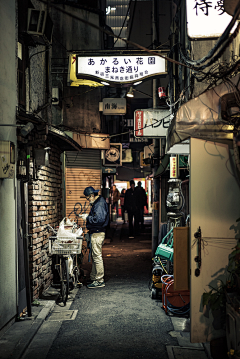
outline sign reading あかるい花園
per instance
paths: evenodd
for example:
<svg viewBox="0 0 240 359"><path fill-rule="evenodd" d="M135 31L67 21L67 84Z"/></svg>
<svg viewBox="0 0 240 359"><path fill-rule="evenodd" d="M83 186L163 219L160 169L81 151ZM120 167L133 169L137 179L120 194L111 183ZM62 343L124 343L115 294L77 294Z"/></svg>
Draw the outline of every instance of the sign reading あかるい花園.
<svg viewBox="0 0 240 359"><path fill-rule="evenodd" d="M81 56L77 56L77 78L92 78L110 83L133 83L142 80L142 79L154 76L158 74L166 74L166 60L161 57L149 54L147 55L143 55L133 56L129 55L117 56L89 56L85 57Z"/></svg>

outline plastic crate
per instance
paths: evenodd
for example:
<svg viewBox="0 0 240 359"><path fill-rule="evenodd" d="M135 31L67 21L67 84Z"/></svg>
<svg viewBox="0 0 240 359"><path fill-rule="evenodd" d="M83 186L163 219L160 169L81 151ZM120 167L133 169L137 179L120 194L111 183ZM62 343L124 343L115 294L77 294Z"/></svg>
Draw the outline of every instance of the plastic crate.
<svg viewBox="0 0 240 359"><path fill-rule="evenodd" d="M71 237L57 237L56 241L49 240L49 254L60 254L64 255L75 254L80 254L82 250L82 245L83 237L69 238Z"/></svg>

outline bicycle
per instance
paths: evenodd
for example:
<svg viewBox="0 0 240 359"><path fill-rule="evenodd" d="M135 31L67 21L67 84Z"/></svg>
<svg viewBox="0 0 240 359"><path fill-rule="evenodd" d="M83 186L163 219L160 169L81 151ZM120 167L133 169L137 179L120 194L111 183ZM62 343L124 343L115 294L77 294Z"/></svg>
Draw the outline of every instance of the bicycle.
<svg viewBox="0 0 240 359"><path fill-rule="evenodd" d="M67 301L70 288L72 286L71 290L76 286L78 282L79 270L77 264L77 255L81 253L83 237L81 236L75 235L74 231L75 231L77 227L75 223L71 229L65 231L66 235L64 236L59 236L57 231L48 224L46 228L50 228L53 231L55 235L49 237L49 255L56 255L56 262L55 267L58 272L60 280L61 288L61 295L65 307Z"/></svg>

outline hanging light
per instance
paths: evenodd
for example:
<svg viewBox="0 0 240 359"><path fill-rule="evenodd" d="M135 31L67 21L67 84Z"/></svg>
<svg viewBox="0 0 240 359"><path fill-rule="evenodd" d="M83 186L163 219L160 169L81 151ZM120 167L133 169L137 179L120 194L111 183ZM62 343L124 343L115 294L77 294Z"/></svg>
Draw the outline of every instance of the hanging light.
<svg viewBox="0 0 240 359"><path fill-rule="evenodd" d="M133 88L134 87L130 87L130 88L126 96L129 97L134 97Z"/></svg>

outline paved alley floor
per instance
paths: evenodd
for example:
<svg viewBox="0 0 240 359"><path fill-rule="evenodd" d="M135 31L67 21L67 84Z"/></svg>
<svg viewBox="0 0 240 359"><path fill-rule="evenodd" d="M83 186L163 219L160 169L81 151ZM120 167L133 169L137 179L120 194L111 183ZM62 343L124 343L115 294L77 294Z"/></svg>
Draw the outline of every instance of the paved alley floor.
<svg viewBox="0 0 240 359"><path fill-rule="evenodd" d="M188 359L192 358L201 359L211 358L203 344L190 344L190 331L183 331L183 325L187 318L179 318L166 315L162 308L162 303L160 299L153 300L149 289L152 273L151 242L151 219L148 219L145 231L133 239L128 239L128 226L119 221L114 224L115 228L114 235L107 238L103 247L103 255L105 270L105 288L87 289L85 277L81 278L83 286L72 291L65 307L58 301L47 314L37 329L36 333L22 355L17 356L17 349L8 355L2 356L0 351L0 358L45 359L66 358L77 359L142 359ZM82 266L87 277L91 269L91 263L88 262L86 253ZM13 336L13 330L10 329L2 339L10 341Z"/></svg>

